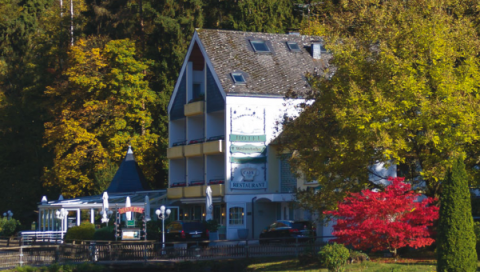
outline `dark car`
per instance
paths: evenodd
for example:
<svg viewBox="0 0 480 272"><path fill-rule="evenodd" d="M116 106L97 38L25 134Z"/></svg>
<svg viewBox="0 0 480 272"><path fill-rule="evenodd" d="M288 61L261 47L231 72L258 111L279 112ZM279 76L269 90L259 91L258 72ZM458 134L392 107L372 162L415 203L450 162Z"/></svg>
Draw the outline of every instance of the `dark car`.
<svg viewBox="0 0 480 272"><path fill-rule="evenodd" d="M304 242L315 239L315 230L312 225L310 221L300 221L282 220L278 220L265 229L260 235L260 243L279 242Z"/></svg>
<svg viewBox="0 0 480 272"><path fill-rule="evenodd" d="M209 239L209 233L204 223L200 221L171 221L165 228L165 238L166 242L187 242L204 241Z"/></svg>

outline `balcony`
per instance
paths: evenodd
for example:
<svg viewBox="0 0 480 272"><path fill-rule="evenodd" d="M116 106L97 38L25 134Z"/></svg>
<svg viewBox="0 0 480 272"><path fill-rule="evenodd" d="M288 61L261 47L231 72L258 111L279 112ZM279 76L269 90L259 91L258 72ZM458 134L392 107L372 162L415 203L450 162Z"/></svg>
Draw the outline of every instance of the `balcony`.
<svg viewBox="0 0 480 272"><path fill-rule="evenodd" d="M180 199L184 197L184 192L183 187L177 187L173 188L167 188L167 198L170 199Z"/></svg>
<svg viewBox="0 0 480 272"><path fill-rule="evenodd" d="M187 198L201 197L205 197L205 191L204 186L191 186L187 187L184 187L184 196Z"/></svg>
<svg viewBox="0 0 480 272"><path fill-rule="evenodd" d="M198 101L196 102L195 102L187 104L184 105L184 115L187 116L193 116L203 114L205 111L205 102L203 101Z"/></svg>
<svg viewBox="0 0 480 272"><path fill-rule="evenodd" d="M225 142L221 140L215 140L217 141L213 141L205 142L203 145L203 153L207 155L212 155L217 154L224 153L225 147Z"/></svg>
<svg viewBox="0 0 480 272"><path fill-rule="evenodd" d="M185 157L190 157L199 156L203 155L203 143L198 143L196 144L192 144L184 146L184 153Z"/></svg>
<svg viewBox="0 0 480 272"><path fill-rule="evenodd" d="M174 159L183 158L184 156L184 146L176 146L167 149L167 158L170 159Z"/></svg>
<svg viewBox="0 0 480 272"><path fill-rule="evenodd" d="M223 196L225 195L225 191L224 186L223 184L219 184L217 185L210 185L210 187L212 191L212 196L214 197ZM205 187L205 188L204 192L206 189L206 186L202 186Z"/></svg>
<svg viewBox="0 0 480 272"><path fill-rule="evenodd" d="M207 185L200 185L198 186L179 187L171 188L167 188L167 198L170 199L193 198L206 197L206 191ZM219 184L215 185L209 185L212 191L212 197L221 197L225 196L225 190L223 184Z"/></svg>

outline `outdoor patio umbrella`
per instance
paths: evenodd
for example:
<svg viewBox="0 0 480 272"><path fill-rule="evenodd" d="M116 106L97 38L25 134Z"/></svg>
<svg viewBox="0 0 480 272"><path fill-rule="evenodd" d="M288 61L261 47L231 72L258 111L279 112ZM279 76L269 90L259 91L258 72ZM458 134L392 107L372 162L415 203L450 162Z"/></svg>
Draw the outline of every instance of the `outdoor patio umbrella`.
<svg viewBox="0 0 480 272"><path fill-rule="evenodd" d="M101 219L102 223L108 222L109 221L107 211L109 207L108 198L108 193L106 192L104 192L102 197L103 201L103 205L102 210L103 214L103 218Z"/></svg>
<svg viewBox="0 0 480 272"><path fill-rule="evenodd" d="M126 202L125 207L131 207L131 202L130 197L127 196L126 198ZM132 218L132 212L126 212L126 218L127 220L131 220Z"/></svg>
<svg viewBox="0 0 480 272"><path fill-rule="evenodd" d="M213 219L212 213L213 211L213 204L212 195L212 191L210 187L211 186L207 186L206 191L206 218L205 218L207 221Z"/></svg>
<svg viewBox="0 0 480 272"><path fill-rule="evenodd" d="M145 198L145 217L146 221L150 221L151 220L150 213L150 204L148 195L146 195Z"/></svg>

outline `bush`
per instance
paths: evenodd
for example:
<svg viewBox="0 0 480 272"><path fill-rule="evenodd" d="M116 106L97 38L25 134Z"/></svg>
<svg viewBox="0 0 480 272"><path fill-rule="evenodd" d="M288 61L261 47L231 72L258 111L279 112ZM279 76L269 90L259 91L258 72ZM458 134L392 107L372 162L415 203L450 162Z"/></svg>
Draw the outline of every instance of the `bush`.
<svg viewBox="0 0 480 272"><path fill-rule="evenodd" d="M361 263L369 260L369 258L367 254L360 251L350 250L350 255L348 259L348 262L351 263Z"/></svg>
<svg viewBox="0 0 480 272"><path fill-rule="evenodd" d="M476 240L472 215L471 208L470 194L468 186L468 176L462 159L458 158L455 162L452 168L448 170L445 180L442 183L442 192L440 201L441 205L440 210L440 218L438 224L437 249L437 271L441 272L448 271L477 271L477 253L475 248Z"/></svg>
<svg viewBox="0 0 480 272"><path fill-rule="evenodd" d="M95 226L92 224L88 222L84 222L79 226L77 226L69 228L65 236L65 240L93 240L94 235L95 231Z"/></svg>
<svg viewBox="0 0 480 272"><path fill-rule="evenodd" d="M98 229L94 232L93 239L94 240L98 240L111 241L115 240L115 236L114 233L115 231L114 226L109 226L102 228Z"/></svg>
<svg viewBox="0 0 480 272"><path fill-rule="evenodd" d="M13 218L9 220L5 217L1 218L0 219L0 236L10 236L14 234L18 229L20 226L21 225L19 221L14 219Z"/></svg>
<svg viewBox="0 0 480 272"><path fill-rule="evenodd" d="M326 266L329 271L336 271L334 272L344 271L344 267L350 255L349 250L345 246L341 244L334 243L332 244L328 244L321 249L318 253L319 257L319 260L322 265Z"/></svg>

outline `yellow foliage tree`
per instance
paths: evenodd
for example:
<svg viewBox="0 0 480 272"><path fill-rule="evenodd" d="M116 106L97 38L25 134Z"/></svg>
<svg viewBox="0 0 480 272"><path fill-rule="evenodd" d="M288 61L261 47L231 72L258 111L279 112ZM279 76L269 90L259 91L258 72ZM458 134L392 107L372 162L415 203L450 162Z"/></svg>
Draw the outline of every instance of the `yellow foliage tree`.
<svg viewBox="0 0 480 272"><path fill-rule="evenodd" d="M150 131L152 121L150 110L156 99L155 93L149 89L148 82L144 80L144 72L148 67L148 63L137 59L134 42L127 39L109 41L99 38L78 41L68 52L68 67L56 84L47 88L46 95L51 98L54 120L45 124L45 145L52 148L55 156L53 166L46 168L44 176L45 185L59 187L64 196L72 197L91 193L96 187L94 175L109 166L109 162L118 162L124 157L128 144L134 148L139 165L144 167L147 178L152 178L155 172L152 164L145 160L143 155L156 144L158 136Z"/></svg>
<svg viewBox="0 0 480 272"><path fill-rule="evenodd" d="M429 194L436 195L446 171L452 164L452 154L466 153L470 175L478 175L475 166L479 162L480 118L480 41L475 24L479 6L470 0L414 0L410 1L346 0L336 1L328 0L323 2L323 16L312 22L305 24L304 32L308 34L320 34L324 36L325 46L333 56L324 77L319 78L311 77L314 94L308 98L316 100L297 120L286 122L284 137L284 148L297 151L291 163L310 179L318 180L323 187L343 192L360 189L372 185L368 181L368 167L379 161L396 164L407 179L425 186Z"/></svg>

